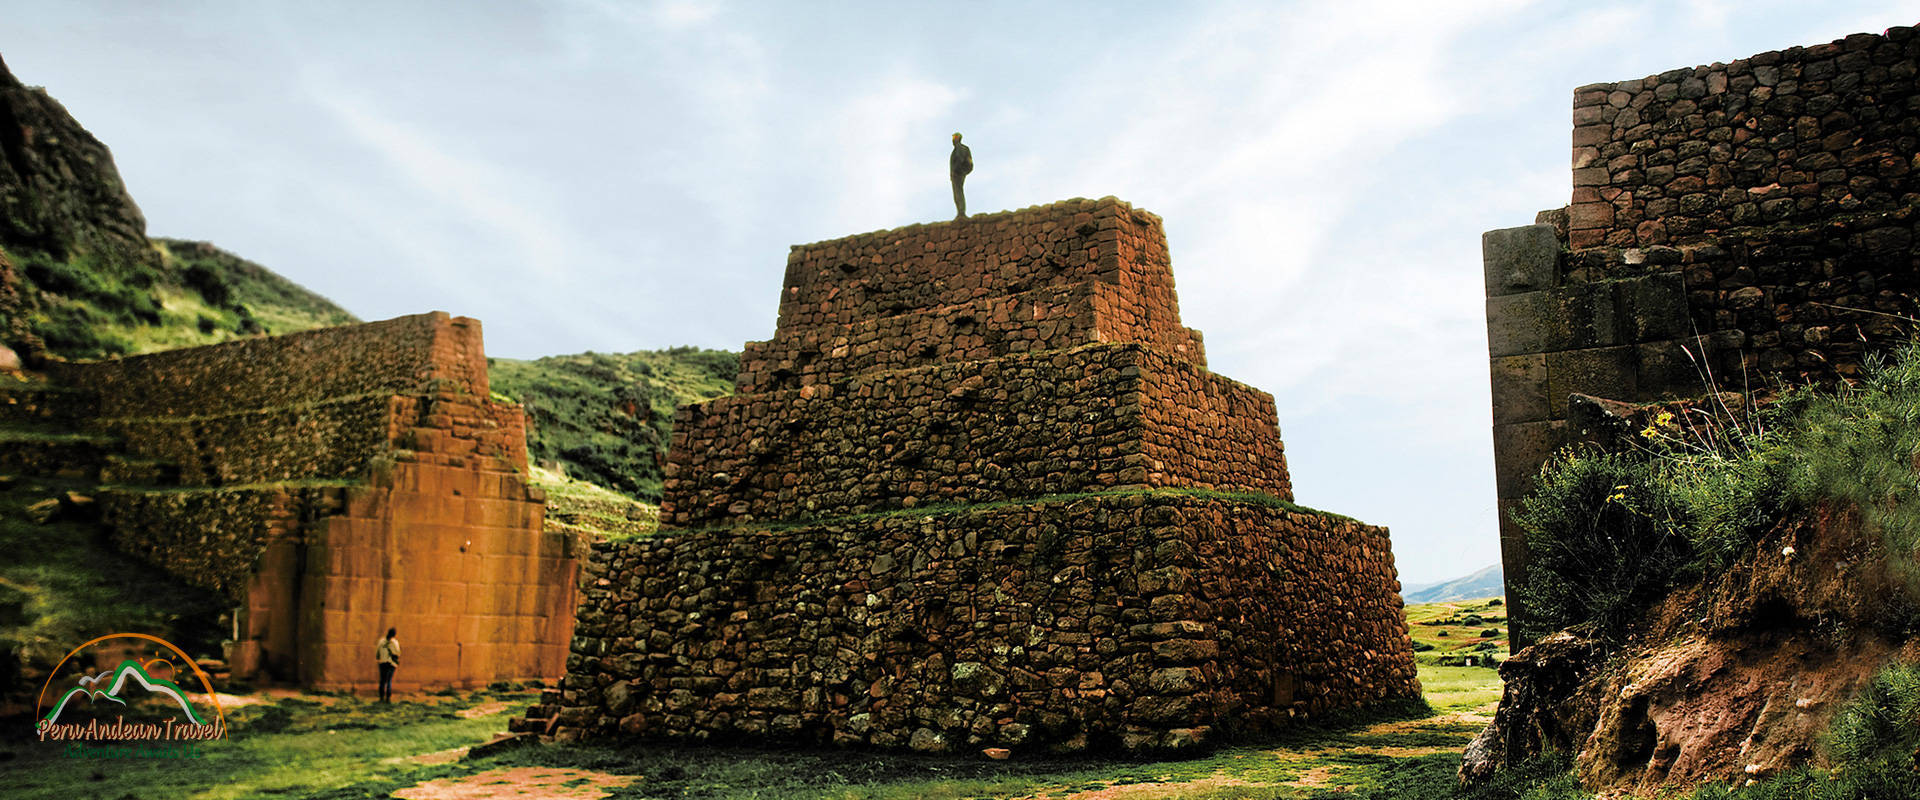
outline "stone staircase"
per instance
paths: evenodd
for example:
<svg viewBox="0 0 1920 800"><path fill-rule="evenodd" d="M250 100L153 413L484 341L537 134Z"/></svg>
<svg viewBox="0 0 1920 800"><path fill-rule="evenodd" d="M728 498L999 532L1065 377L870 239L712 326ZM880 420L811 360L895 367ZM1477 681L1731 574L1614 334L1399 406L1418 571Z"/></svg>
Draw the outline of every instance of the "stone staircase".
<svg viewBox="0 0 1920 800"><path fill-rule="evenodd" d="M561 701L561 690L554 688L542 689L539 702L529 707L524 716L509 718L508 729L509 733L529 733L544 736L551 735L557 719Z"/></svg>

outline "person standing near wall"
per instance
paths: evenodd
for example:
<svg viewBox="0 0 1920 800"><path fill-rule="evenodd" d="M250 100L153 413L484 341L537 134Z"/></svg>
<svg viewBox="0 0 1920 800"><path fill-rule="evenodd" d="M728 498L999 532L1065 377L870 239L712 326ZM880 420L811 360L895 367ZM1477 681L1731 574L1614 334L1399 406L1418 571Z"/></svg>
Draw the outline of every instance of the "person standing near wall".
<svg viewBox="0 0 1920 800"><path fill-rule="evenodd" d="M967 217L963 186L966 177L973 169L973 162L971 157L970 148L961 143L962 134L956 131L952 136L953 150L950 157L950 176L953 188L953 195L957 213L955 220Z"/></svg>
<svg viewBox="0 0 1920 800"><path fill-rule="evenodd" d="M390 628L376 646L376 662L379 672L379 702L390 703L392 694L392 679L400 660L400 644L397 640L397 628Z"/></svg>

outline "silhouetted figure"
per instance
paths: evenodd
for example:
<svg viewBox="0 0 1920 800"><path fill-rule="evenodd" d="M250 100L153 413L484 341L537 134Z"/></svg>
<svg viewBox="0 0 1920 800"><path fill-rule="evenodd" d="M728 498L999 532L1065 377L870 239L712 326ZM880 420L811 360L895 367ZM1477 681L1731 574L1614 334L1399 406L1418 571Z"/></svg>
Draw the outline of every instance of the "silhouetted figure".
<svg viewBox="0 0 1920 800"><path fill-rule="evenodd" d="M950 175L952 182L954 200L957 212L956 219L966 218L966 206L963 187L966 176L974 169L969 147L961 143L962 135L956 131L952 136L953 150L950 159Z"/></svg>
<svg viewBox="0 0 1920 800"><path fill-rule="evenodd" d="M379 671L379 702L390 703L392 694L392 680L400 658L400 644L397 640L397 628L389 628L385 637L378 642L376 649L376 661Z"/></svg>

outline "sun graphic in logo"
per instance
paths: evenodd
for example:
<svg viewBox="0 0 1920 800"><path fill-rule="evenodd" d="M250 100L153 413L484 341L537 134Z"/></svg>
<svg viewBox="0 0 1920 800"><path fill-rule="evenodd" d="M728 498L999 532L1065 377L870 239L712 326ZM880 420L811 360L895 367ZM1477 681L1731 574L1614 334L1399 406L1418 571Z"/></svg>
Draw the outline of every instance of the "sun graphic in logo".
<svg viewBox="0 0 1920 800"><path fill-rule="evenodd" d="M144 634L124 633L98 637L74 649L55 667L42 691L35 722L41 729L75 724L74 715L80 713L80 722L85 722L85 713L73 710L80 707L106 708L118 715L116 722L127 722L126 714L138 711L133 721L156 714L191 727L214 732L200 738L224 735L224 713L208 676L181 649L164 640ZM143 655L129 654L110 669L74 675L70 686L61 691L53 684L68 663L82 664L91 657L96 665L128 650L122 642L120 648L102 646L88 653L89 648L118 639L152 642L165 650ZM185 678L199 685L198 699L178 682ZM172 732L172 722L167 722L167 731Z"/></svg>

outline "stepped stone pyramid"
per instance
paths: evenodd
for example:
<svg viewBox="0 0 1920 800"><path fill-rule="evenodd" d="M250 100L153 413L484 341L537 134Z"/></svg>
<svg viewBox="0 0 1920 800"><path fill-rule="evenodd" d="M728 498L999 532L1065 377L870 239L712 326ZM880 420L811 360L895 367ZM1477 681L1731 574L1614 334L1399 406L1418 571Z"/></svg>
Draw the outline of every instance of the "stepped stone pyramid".
<svg viewBox="0 0 1920 800"><path fill-rule="evenodd" d="M621 733L649 737L779 737L936 751L967 747L1154 750L1194 746L1218 735L1418 691L1386 530L1295 506L1271 396L1207 371L1199 333L1181 326L1164 235L1159 218L1107 197L795 246L789 257L775 337L746 345L735 395L679 409L667 472L660 538L595 546L566 680L531 716L564 738Z"/></svg>

